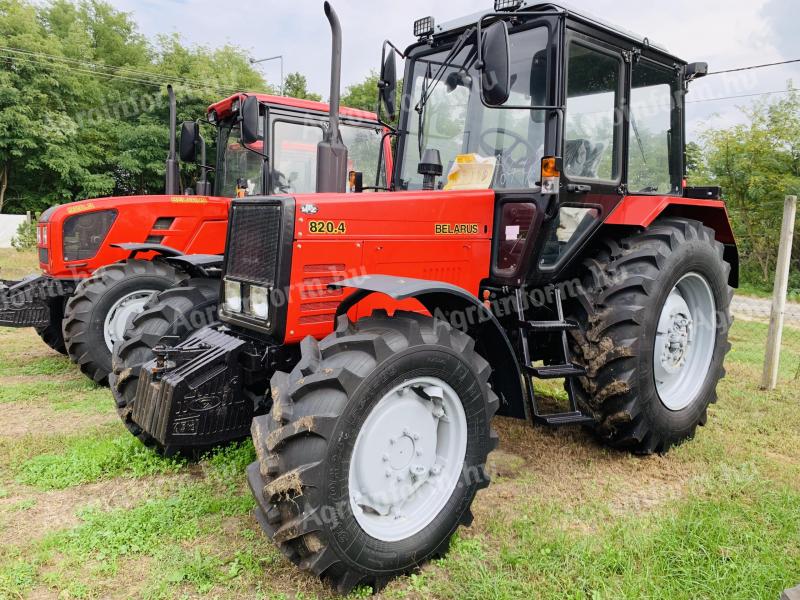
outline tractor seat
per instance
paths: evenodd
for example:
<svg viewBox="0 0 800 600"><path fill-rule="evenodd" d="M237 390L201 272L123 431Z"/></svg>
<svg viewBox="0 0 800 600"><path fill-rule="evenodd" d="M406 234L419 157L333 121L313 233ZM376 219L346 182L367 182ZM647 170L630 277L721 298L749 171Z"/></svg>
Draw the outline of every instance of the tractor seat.
<svg viewBox="0 0 800 600"><path fill-rule="evenodd" d="M588 140L584 139L577 139L575 140L567 140L564 162L565 173L569 176L579 178L598 179L598 168L606 144L600 143L595 144Z"/></svg>

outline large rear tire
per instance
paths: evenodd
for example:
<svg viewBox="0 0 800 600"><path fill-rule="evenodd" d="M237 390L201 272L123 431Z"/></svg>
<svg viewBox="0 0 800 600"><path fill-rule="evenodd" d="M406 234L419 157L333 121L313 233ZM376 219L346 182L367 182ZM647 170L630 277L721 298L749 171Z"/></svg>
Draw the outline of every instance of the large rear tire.
<svg viewBox="0 0 800 600"><path fill-rule="evenodd" d="M619 240L606 240L594 257L586 262L581 293L572 308L572 318L583 324L587 333L574 333L572 348L576 362L586 368L587 374L576 388L579 406L597 419L596 434L609 445L642 454L661 453L694 436L697 426L706 424L708 406L717 400L716 386L725 373L723 363L729 350L730 306L734 290L728 285L731 266L724 260L724 246L716 241L714 231L693 220L671 218L658 220L644 232Z"/></svg>
<svg viewBox="0 0 800 600"><path fill-rule="evenodd" d="M488 384L491 368L474 350L474 340L443 322L411 313L399 312L390 318L383 312L353 324L341 316L336 331L320 343L308 337L301 345L302 358L291 374L277 373L272 380L273 408L269 415L255 418L252 429L258 460L249 467L248 480L259 505L256 516L267 534L293 563L332 584L343 595L359 585L380 590L391 578L408 572L427 560L444 554L457 527L472 523L471 505L477 491L490 483L484 468L489 453L497 446L497 437L489 425L500 403Z"/></svg>
<svg viewBox="0 0 800 600"><path fill-rule="evenodd" d="M106 385L112 368L111 359L114 342L122 338L130 319L141 312L152 294L174 287L187 278L186 274L163 261L157 259L152 261L128 260L98 269L91 277L81 282L66 306L63 328L66 348L72 361L79 365L82 372L98 384Z"/></svg>
<svg viewBox="0 0 800 600"><path fill-rule="evenodd" d="M50 322L47 326L34 328L37 333L47 346L59 353L66 355L67 352L64 340L63 327L63 323L65 304L65 300L62 296L49 300Z"/></svg>
<svg viewBox="0 0 800 600"><path fill-rule="evenodd" d="M120 418L131 433L147 445L154 445L154 440L130 419L132 413L142 366L154 358L153 348L160 344L176 346L197 331L216 322L220 283L218 279L191 279L183 284L152 296L141 313L133 318L122 339L115 344L112 360L112 371L108 378Z"/></svg>

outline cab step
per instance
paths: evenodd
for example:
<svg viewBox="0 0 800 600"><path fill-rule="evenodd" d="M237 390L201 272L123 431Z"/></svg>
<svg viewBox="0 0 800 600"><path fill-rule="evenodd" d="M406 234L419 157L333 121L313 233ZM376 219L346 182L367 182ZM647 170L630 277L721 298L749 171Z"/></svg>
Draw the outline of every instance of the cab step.
<svg viewBox="0 0 800 600"><path fill-rule="evenodd" d="M536 415L535 420L540 423L545 425L552 426L579 425L590 425L595 423L593 418L585 415L579 411L575 411L573 412L561 413L549 415Z"/></svg>
<svg viewBox="0 0 800 600"><path fill-rule="evenodd" d="M522 327L529 332L536 333L558 333L576 330L580 329L578 323L570 321L528 321L522 323Z"/></svg>
<svg viewBox="0 0 800 600"><path fill-rule="evenodd" d="M530 375L538 379L546 380L585 376L586 372L585 368L574 364L557 365L537 367L528 367L527 370Z"/></svg>

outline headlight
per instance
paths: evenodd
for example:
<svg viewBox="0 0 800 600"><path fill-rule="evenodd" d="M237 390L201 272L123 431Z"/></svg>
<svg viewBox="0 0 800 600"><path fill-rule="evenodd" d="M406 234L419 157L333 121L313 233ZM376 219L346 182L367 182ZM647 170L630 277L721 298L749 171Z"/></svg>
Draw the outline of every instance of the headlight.
<svg viewBox="0 0 800 600"><path fill-rule="evenodd" d="M225 292L225 307L229 312L236 313L242 313L242 287L240 283L232 281L225 280L224 288Z"/></svg>
<svg viewBox="0 0 800 600"><path fill-rule="evenodd" d="M41 229L41 245L43 246L47 246L48 244L48 227L46 226L42 226Z"/></svg>
<svg viewBox="0 0 800 600"><path fill-rule="evenodd" d="M249 303L250 314L258 319L267 320L269 316L269 289L255 286L250 288Z"/></svg>

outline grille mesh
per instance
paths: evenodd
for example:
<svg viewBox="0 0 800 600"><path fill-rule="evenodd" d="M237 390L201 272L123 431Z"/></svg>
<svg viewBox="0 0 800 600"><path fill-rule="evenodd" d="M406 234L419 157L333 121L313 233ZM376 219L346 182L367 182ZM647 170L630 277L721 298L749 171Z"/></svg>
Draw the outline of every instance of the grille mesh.
<svg viewBox="0 0 800 600"><path fill-rule="evenodd" d="M230 277L271 287L275 285L280 238L281 220L281 205L256 205L234 205L232 214L231 237L229 242L227 275Z"/></svg>

